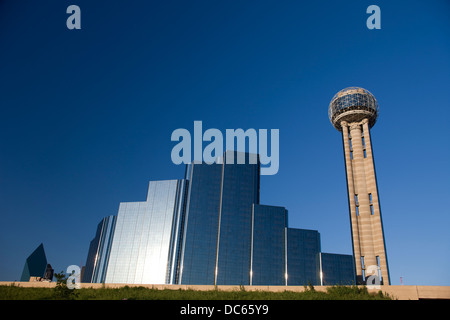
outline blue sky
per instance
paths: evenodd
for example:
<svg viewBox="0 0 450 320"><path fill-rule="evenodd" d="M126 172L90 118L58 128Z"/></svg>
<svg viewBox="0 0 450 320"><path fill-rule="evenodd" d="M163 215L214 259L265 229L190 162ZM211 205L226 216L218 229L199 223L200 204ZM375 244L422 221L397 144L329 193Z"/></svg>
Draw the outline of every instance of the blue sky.
<svg viewBox="0 0 450 320"><path fill-rule="evenodd" d="M49 261L58 273L73 264L83 265L97 224L104 216L116 214L120 202L145 200L149 180L182 178L185 168L171 163L171 132L180 127L192 132L195 119L203 121L203 129L280 129L280 168L277 175L261 177L261 203L287 207L290 227L319 230L324 252L352 254L343 153L340 133L329 123L327 112L328 105L335 92L349 86L362 86L374 94L380 105L379 120L371 131L392 284L420 285L450 285L450 207L448 203L450 192L450 26L448 1L191 1L11 1L0 1L0 280L19 280L26 257L42 242ZM366 28L367 8L371 3L381 7L381 30L370 30ZM66 9L71 3L81 7L81 30L68 30Z"/></svg>

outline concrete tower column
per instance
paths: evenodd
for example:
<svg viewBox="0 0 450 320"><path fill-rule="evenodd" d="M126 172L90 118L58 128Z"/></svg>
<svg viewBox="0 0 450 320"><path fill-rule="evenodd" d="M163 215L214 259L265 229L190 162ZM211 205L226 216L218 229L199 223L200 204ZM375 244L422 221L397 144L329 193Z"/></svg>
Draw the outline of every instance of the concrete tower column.
<svg viewBox="0 0 450 320"><path fill-rule="evenodd" d="M384 283L389 280L382 227L374 165L370 139L370 131L368 125L368 119L362 121L349 123L345 122L341 123L343 135L348 187L348 191L352 232L353 244L358 283L363 283L365 278L373 274L373 271L368 275L367 270L369 266L380 266L381 276ZM376 267L370 268L374 271Z"/></svg>
<svg viewBox="0 0 450 320"><path fill-rule="evenodd" d="M379 197L375 171L373 153L370 134L370 130L367 119L362 120L362 127L364 135L364 141L365 145L364 148L366 155L364 162L365 175L367 191L369 195L369 208L370 220L372 228L372 243L375 256L375 261L374 265L380 266L381 277L384 284L389 284L390 281L385 244Z"/></svg>
<svg viewBox="0 0 450 320"><path fill-rule="evenodd" d="M356 280L357 284L374 284L366 282L368 277L374 275L380 278L382 284L390 284L388 267L377 185L370 133L370 129L374 124L378 115L378 105L372 94L365 89L353 87L342 90L335 95L330 103L329 112L330 119L336 129L342 132L346 172L349 209L355 262Z"/></svg>
<svg viewBox="0 0 450 320"><path fill-rule="evenodd" d="M344 152L347 181L349 200L348 198L349 205L351 228L353 244L352 242L355 257L357 256L361 256L360 238L360 234L358 229L358 225L356 209L356 204L355 197L352 197L349 195L354 194L355 187L353 175L352 157L353 157L348 123L345 121L341 122L342 129ZM355 263L356 275L362 275L362 268L360 263Z"/></svg>

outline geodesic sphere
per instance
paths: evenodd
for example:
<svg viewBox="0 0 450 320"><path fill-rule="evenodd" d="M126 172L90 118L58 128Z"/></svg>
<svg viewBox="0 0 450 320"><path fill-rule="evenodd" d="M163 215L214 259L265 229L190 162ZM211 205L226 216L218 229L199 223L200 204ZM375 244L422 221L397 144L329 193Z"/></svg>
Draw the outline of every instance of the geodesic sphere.
<svg viewBox="0 0 450 320"><path fill-rule="evenodd" d="M328 111L330 121L337 130L341 131L341 121L347 121L348 123L360 121L367 118L369 121L369 126L371 127L375 124L379 111L378 103L374 96L367 90L359 87L350 87L342 90L335 94L330 103Z"/></svg>

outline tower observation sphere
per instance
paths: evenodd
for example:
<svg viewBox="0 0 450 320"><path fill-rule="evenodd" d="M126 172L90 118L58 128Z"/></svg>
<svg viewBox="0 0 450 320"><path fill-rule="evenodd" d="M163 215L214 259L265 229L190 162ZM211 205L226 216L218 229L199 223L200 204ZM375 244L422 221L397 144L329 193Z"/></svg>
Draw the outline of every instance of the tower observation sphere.
<svg viewBox="0 0 450 320"><path fill-rule="evenodd" d="M348 87L335 94L330 103L328 113L330 121L337 130L342 131L341 125L341 121L345 121L349 123L361 121L366 118L369 120L369 127L371 128L375 123L377 119L379 111L378 103L372 93L365 89L357 87Z"/></svg>

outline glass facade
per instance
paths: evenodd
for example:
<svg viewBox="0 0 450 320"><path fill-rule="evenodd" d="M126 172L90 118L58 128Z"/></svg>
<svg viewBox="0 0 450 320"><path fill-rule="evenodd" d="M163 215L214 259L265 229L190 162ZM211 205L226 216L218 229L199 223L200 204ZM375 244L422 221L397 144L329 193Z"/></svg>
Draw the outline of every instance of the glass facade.
<svg viewBox="0 0 450 320"><path fill-rule="evenodd" d="M105 282L112 283L165 284L171 273L171 252L173 223L176 218L177 201L183 197L178 192L184 180L167 180L165 181L151 181L149 185L147 201L141 202L120 203L115 230Z"/></svg>
<svg viewBox="0 0 450 320"><path fill-rule="evenodd" d="M146 201L120 203L118 217L106 217L98 226L97 233L90 246L84 279L94 282L148 284L236 285L320 285L322 279L329 285L354 280L354 275L348 269L350 261L346 255L320 254L320 234L314 230L288 228L288 212L284 207L260 205L260 162L249 163L250 153L226 152L217 164L193 163L186 166L185 180L150 181ZM244 156L245 164L236 161L239 156ZM230 158L234 158L234 164L227 162Z"/></svg>
<svg viewBox="0 0 450 320"><path fill-rule="evenodd" d="M184 245L182 255L180 284L229 284L244 285L250 283L250 261L252 218L252 205L259 202L259 161L255 164L249 164L249 153L225 153L223 159L234 157L234 164L228 164L226 160L219 164L192 164L188 166L187 178L189 182L188 202L186 212L186 218ZM245 157L245 164L237 164L237 159L240 155Z"/></svg>
<svg viewBox="0 0 450 320"><path fill-rule="evenodd" d="M251 268L251 285L285 285L286 263L286 250L285 248L286 238L285 234L287 225L287 210L283 207L279 207L263 205L254 205L253 210L253 214Z"/></svg>
<svg viewBox="0 0 450 320"><path fill-rule="evenodd" d="M186 204L187 199L188 181L186 180L181 180L177 185L177 190L175 198L174 209L174 213L173 217L170 243L169 248L169 258L166 276L166 284L177 284L179 276L180 268L179 270L182 242L184 229Z"/></svg>
<svg viewBox="0 0 450 320"><path fill-rule="evenodd" d="M217 238L221 192L222 166L214 163L210 165L200 164L193 164L188 166L187 173L187 178L189 182L188 201L187 199L185 218L185 225L179 278L178 282L182 284L214 284L215 278L215 271L217 244Z"/></svg>
<svg viewBox="0 0 450 320"><path fill-rule="evenodd" d="M224 163L224 169L222 187L222 203L220 214L219 235L217 268L216 270L217 274L216 285L226 284L233 285L248 285L250 281L250 263L252 216L252 205L259 203L259 163L254 164L250 164L248 158L249 154L245 154L246 159L245 164L237 164L237 159L234 160L234 164ZM234 154L239 156L239 152Z"/></svg>
<svg viewBox="0 0 450 320"><path fill-rule="evenodd" d="M327 253L321 253L321 261L323 282L321 283L324 285L355 285L355 274L354 259L352 255L335 254Z"/></svg>
<svg viewBox="0 0 450 320"><path fill-rule="evenodd" d="M106 272L109 260L110 251L116 222L116 216L109 216L102 219L98 225L96 234L93 240L91 241L85 268L83 275L82 282L91 283L103 283L105 280Z"/></svg>
<svg viewBox="0 0 450 320"><path fill-rule="evenodd" d="M21 281L30 281L30 277L39 277L43 278L47 268L47 261L44 249L42 242L30 255L26 260L21 277Z"/></svg>
<svg viewBox="0 0 450 320"><path fill-rule="evenodd" d="M310 284L315 285L320 285L320 263L319 259L320 247L320 234L314 230L310 230L287 228L287 285L306 285Z"/></svg>

